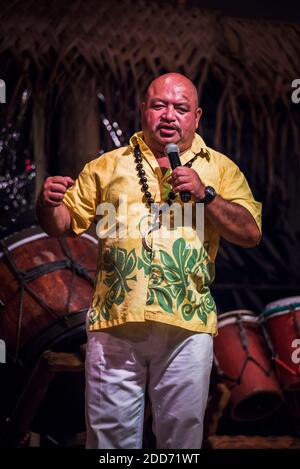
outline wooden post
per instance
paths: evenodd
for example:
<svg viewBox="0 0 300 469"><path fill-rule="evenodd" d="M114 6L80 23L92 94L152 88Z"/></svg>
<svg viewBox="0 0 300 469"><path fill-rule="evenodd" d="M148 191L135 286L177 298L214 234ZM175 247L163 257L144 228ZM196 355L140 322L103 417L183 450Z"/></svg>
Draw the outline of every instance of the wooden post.
<svg viewBox="0 0 300 469"><path fill-rule="evenodd" d="M34 100L32 126L33 124L33 139L34 157L36 169L35 192L35 199L37 199L39 193L45 178L47 174L47 160L45 148L45 127L46 123L45 116L45 102L43 98L39 95L35 95Z"/></svg>
<svg viewBox="0 0 300 469"><path fill-rule="evenodd" d="M76 178L79 173L87 162L97 157L99 152L100 145L99 141L100 123L98 109L98 101L96 88L94 80L92 79L84 86L78 86L71 84L61 99L60 121L58 157L58 173L61 175L67 175Z"/></svg>

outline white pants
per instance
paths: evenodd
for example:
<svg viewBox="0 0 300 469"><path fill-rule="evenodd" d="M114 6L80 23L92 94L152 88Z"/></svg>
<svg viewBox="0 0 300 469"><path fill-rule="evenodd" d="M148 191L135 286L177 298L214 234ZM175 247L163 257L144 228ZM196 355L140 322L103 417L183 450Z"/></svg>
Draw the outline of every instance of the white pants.
<svg viewBox="0 0 300 469"><path fill-rule="evenodd" d="M203 420L207 401L213 354L213 340L210 334L193 332L177 327L151 321L144 323L130 323L97 332L88 332L88 339L86 361L86 402L87 448L109 449L113 448L132 449L142 448L145 389L147 385L152 408L153 426L157 447L161 449L201 448L203 431Z"/></svg>

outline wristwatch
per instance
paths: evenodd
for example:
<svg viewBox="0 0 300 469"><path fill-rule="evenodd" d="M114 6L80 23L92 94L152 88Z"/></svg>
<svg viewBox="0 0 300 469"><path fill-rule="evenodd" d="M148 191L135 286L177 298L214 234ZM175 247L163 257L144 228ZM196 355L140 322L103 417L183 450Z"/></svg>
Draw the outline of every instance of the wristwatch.
<svg viewBox="0 0 300 469"><path fill-rule="evenodd" d="M204 205L206 205L212 202L216 196L217 195L215 189L211 186L206 186L204 190L205 195L204 198L201 199L196 202L204 203Z"/></svg>

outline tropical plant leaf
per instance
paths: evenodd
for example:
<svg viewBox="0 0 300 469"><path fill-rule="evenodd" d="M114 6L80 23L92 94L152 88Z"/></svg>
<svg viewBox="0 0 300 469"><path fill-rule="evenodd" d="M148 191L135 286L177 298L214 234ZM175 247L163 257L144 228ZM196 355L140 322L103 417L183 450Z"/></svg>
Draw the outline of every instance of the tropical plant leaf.
<svg viewBox="0 0 300 469"><path fill-rule="evenodd" d="M132 249L125 259L125 268L123 274L127 276L128 275L132 272L136 265L137 260L135 251L136 250Z"/></svg>
<svg viewBox="0 0 300 469"><path fill-rule="evenodd" d="M89 311L88 316L89 325L90 324L92 325L96 323L99 317L99 312L98 312L94 309L93 308Z"/></svg>
<svg viewBox="0 0 300 469"><path fill-rule="evenodd" d="M177 268L177 271L172 270L174 271L168 269L164 269L164 275L167 281L170 282L174 283L178 282L182 283L181 280L180 274Z"/></svg>
<svg viewBox="0 0 300 469"><path fill-rule="evenodd" d="M198 312L197 310L197 314L200 320L206 325L207 325L207 313L203 311L201 313L200 309Z"/></svg>
<svg viewBox="0 0 300 469"><path fill-rule="evenodd" d="M210 306L209 302L211 297L210 292L208 297L201 300L201 308L196 303L198 296L195 290L188 288L190 284L190 274L194 278L198 288L204 284L204 280L208 282L210 273L207 254L202 246L200 249L191 248L183 238L179 238L173 244L171 253L163 250L159 250L160 256L161 264L151 263L151 254L142 248L142 257L138 259L138 269L144 269L145 276L150 275L147 303L149 305L154 304L155 300L164 311L171 313L176 309L181 312L183 318L188 321L192 319L197 311L198 316L206 325L207 321L207 314L214 309L214 302Z"/></svg>
<svg viewBox="0 0 300 469"><path fill-rule="evenodd" d="M103 282L108 288L108 290L105 295L105 298L101 306L101 314L105 319L109 319L109 312L113 305L114 304L120 305L124 302L126 293L132 290L130 287L128 282L137 281L136 275L129 277L136 267L137 261L135 250L133 249L128 253L126 250L117 246L112 248L110 252L106 255L112 260L114 267L112 270L109 266L109 271L106 271L106 275Z"/></svg>
<svg viewBox="0 0 300 469"><path fill-rule="evenodd" d="M178 294L177 297L177 308L178 310L181 304L182 304L185 299L186 295L186 290L187 289L184 288L180 289Z"/></svg>
<svg viewBox="0 0 300 469"><path fill-rule="evenodd" d="M148 289L147 297L147 301L146 304L148 305L152 305L154 302L155 297L153 289Z"/></svg>
<svg viewBox="0 0 300 469"><path fill-rule="evenodd" d="M141 255L142 253L142 258L139 257L138 260L138 268L139 270L144 269L144 275L147 276L150 274L151 264L151 253L149 252L143 247L142 250Z"/></svg>
<svg viewBox="0 0 300 469"><path fill-rule="evenodd" d="M163 310L169 313L173 313L172 304L172 299L167 290L165 289L160 288L156 288L155 291L157 299L157 300L159 304Z"/></svg>
<svg viewBox="0 0 300 469"><path fill-rule="evenodd" d="M187 261L186 265L189 273L193 270L199 261L199 255L196 249L191 249L190 252L190 254Z"/></svg>
<svg viewBox="0 0 300 469"><path fill-rule="evenodd" d="M165 251L161 250L160 253L161 259L165 267L171 270L176 271L178 270L178 264L177 266L173 258Z"/></svg>

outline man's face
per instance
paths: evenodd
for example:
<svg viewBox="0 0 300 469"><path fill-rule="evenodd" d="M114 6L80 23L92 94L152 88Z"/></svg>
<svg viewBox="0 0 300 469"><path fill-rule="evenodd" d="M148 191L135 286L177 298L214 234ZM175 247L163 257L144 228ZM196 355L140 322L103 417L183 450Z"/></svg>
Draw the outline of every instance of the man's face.
<svg viewBox="0 0 300 469"><path fill-rule="evenodd" d="M148 90L145 101L141 104L142 126L143 134L145 142L153 152L163 153L165 145L169 143L176 143L179 147L181 153L191 147L195 130L197 129L202 111L198 106L196 90L190 81L184 77L176 75L175 77L169 75L166 77L162 76L152 82Z"/></svg>

